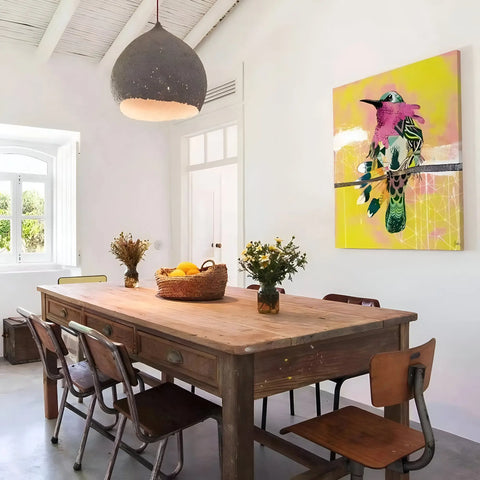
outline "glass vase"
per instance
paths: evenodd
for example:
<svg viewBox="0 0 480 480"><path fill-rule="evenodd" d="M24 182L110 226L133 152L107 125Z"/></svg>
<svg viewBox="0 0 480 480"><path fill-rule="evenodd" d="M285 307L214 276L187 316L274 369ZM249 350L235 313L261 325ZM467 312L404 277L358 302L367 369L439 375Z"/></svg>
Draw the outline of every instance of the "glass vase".
<svg viewBox="0 0 480 480"><path fill-rule="evenodd" d="M266 314L277 314L279 311L279 293L275 286L276 285L264 284L260 284L260 287L257 293L257 308L259 313Z"/></svg>
<svg viewBox="0 0 480 480"><path fill-rule="evenodd" d="M127 267L127 268L124 274L124 281L125 287L130 288L134 288L138 287L138 280L139 276L135 265L130 267Z"/></svg>

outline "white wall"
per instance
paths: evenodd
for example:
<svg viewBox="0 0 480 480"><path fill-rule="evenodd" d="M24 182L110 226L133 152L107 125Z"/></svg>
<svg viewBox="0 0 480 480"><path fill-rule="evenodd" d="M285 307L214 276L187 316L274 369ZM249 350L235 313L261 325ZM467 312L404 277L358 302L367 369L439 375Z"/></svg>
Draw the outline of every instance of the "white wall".
<svg viewBox="0 0 480 480"><path fill-rule="evenodd" d="M123 116L114 102L109 90L109 73L82 59L66 56L53 56L47 64L36 64L31 49L5 48L3 44L0 51L0 123L79 131L81 135L81 152L77 167L78 247L81 255L80 264L84 274L106 273L111 281L122 282L124 269L109 251L111 239L122 231L131 233L136 237L160 242L160 249L149 248L145 261L139 265L140 279L153 280L153 272L161 266L167 265L170 253L169 156L165 134L159 124L132 121ZM46 275L43 280L40 275L22 274L9 275L4 273L0 278L0 319L14 314L16 302L36 310L40 308L39 296L34 287L38 283L55 283L58 275ZM9 296L11 291L16 292L14 304Z"/></svg>
<svg viewBox="0 0 480 480"><path fill-rule="evenodd" d="M320 297L329 292L378 297L384 306L418 312L419 320L411 326L411 345L418 344L435 336L438 342L433 377L427 397L434 426L480 442L480 386L478 379L480 320L478 309L480 251L478 186L480 178L476 140L480 105L480 97L477 90L480 62L479 4L474 0L406 0L400 3L381 0L305 0L293 2L288 0L243 0L226 20L197 49L207 69L210 84L215 85L233 76L243 61L245 70L245 238L267 240L276 235L286 238L295 233L298 242L308 253L309 262L305 272L300 273L286 287L290 293ZM359 250L336 249L334 245L334 225L332 88L449 51L461 50L465 236L465 252L423 251ZM368 384L363 380L347 382L342 394L369 403Z"/></svg>

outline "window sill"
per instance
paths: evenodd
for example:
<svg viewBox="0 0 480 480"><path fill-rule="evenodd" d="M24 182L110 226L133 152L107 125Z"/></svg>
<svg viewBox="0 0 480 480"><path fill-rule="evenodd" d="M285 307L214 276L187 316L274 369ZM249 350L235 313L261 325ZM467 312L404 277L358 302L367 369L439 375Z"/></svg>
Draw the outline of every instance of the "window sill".
<svg viewBox="0 0 480 480"><path fill-rule="evenodd" d="M78 269L70 267L65 267L61 265L55 264L35 264L8 264L0 265L0 275L7 274L41 273L48 272L65 272L69 275L76 274L72 271Z"/></svg>

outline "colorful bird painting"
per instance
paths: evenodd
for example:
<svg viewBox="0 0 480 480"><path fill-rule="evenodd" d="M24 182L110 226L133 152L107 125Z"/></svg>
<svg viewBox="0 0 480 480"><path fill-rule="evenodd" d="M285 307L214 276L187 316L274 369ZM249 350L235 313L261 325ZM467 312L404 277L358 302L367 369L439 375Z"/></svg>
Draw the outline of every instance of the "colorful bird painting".
<svg viewBox="0 0 480 480"><path fill-rule="evenodd" d="M420 108L420 105L406 103L400 94L395 91L390 91L383 94L379 100L364 99L360 101L375 106L377 123L366 161L359 165L358 170L362 175L359 179L361 183L358 188L362 188L362 193L359 197L357 203L361 204L369 202L367 212L369 218L377 213L384 202L388 201L385 217L385 225L387 232L394 234L405 230L407 220L406 215L405 196L409 177L413 174L408 170L423 163L424 159L421 153L423 142L423 134L417 123L423 124L425 120L414 112Z"/></svg>

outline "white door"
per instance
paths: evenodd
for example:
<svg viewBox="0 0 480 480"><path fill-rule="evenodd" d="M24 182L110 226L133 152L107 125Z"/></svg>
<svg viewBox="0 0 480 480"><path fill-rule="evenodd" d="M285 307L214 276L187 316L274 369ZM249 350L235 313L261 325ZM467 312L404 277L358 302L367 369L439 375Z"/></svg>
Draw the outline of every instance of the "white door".
<svg viewBox="0 0 480 480"><path fill-rule="evenodd" d="M173 201L171 206L172 216L172 253L174 261L190 261L201 266L202 262L211 258L217 263L226 263L228 272L228 284L232 286L242 286L244 281L243 274L238 271L238 257L244 246L243 227L243 109L241 103L203 112L196 117L175 125L171 132L172 157L178 160L171 163L172 186L173 198L177 197L179 201Z"/></svg>
<svg viewBox="0 0 480 480"><path fill-rule="evenodd" d="M217 263L226 263L229 274L229 285L237 285L236 274L238 268L237 264L238 250L238 221L237 164L228 165L199 170L190 172L190 258L196 263L200 263L207 259L212 258Z"/></svg>
<svg viewBox="0 0 480 480"><path fill-rule="evenodd" d="M188 167L188 225L189 253L190 261L200 265L207 259L212 259L217 263L226 263L229 276L229 285L238 285L239 221L238 168L238 127L236 123L213 126L207 130L186 137Z"/></svg>

